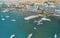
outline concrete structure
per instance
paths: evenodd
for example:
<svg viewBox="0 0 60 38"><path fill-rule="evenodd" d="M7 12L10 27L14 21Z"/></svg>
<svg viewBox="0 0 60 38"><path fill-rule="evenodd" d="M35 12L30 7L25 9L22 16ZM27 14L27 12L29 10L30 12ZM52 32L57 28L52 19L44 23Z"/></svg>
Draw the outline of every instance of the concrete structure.
<svg viewBox="0 0 60 38"><path fill-rule="evenodd" d="M38 6L34 6L26 5L26 8L29 10L38 10Z"/></svg>

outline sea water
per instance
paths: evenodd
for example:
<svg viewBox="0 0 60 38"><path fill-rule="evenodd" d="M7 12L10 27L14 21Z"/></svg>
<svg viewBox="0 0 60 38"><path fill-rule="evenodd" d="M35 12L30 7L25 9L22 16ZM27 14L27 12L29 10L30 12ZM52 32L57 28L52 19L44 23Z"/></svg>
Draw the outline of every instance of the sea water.
<svg viewBox="0 0 60 38"><path fill-rule="evenodd" d="M33 23L34 22L32 21L37 19L33 19L27 22L28 21L24 20L24 17L29 16L35 14L39 14L35 12L24 12L20 10L11 10L7 12L3 13L5 12L1 12L4 10L0 10L0 38L10 38L10 36L14 34L16 36L13 38L28 38L29 34L32 33L32 37L30 38L54 38L54 34L56 33L58 38L60 38L60 19L56 17L48 17L51 18L52 21L51 22L47 22L42 25L40 25L38 26L37 24ZM6 16L9 16L7 19ZM2 20L3 17L5 20ZM34 29L35 26L36 29ZM39 19L41 18L36 18ZM13 20L13 21L12 22L12 20Z"/></svg>

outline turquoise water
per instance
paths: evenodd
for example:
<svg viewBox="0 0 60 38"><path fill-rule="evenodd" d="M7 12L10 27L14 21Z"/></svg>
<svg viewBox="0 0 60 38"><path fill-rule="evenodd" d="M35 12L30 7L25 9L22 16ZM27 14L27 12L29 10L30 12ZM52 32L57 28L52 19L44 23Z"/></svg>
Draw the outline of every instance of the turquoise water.
<svg viewBox="0 0 60 38"><path fill-rule="evenodd" d="M54 34L56 33L58 37L56 38L60 38L60 26L59 22L60 24L60 19L55 17L49 17L53 20L51 22L47 22L42 25L39 25L39 26L35 24L31 21L35 20L33 19L34 20L30 20L30 22L25 21L24 18L26 16L33 15L31 14L36 14L38 13L30 12L32 13L28 12L24 12L20 10L12 10L8 12L4 13L4 12L1 11L3 10L0 10L0 38L11 38L9 37L13 34L15 34L15 38L27 38L30 33L34 34L32 36L32 38L54 38ZM32 28L36 27L38 29L35 30ZM13 19L17 20L13 22L14 21L10 21ZM4 17L6 16L11 16L8 18ZM1 19L4 18L6 19L4 21L2 20ZM1 16L2 16L2 17L1 18ZM37 19L38 19L38 18L37 17Z"/></svg>

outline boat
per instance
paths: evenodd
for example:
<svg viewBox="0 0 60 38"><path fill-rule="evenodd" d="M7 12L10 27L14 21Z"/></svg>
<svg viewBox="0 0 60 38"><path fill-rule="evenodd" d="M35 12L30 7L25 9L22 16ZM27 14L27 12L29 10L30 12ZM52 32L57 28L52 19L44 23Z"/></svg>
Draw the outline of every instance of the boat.
<svg viewBox="0 0 60 38"><path fill-rule="evenodd" d="M14 33L13 36L12 34L10 38L14 38L15 37Z"/></svg>
<svg viewBox="0 0 60 38"><path fill-rule="evenodd" d="M39 14L40 15L34 15L23 18L26 20L29 20L34 18L38 18L39 16L43 16Z"/></svg>
<svg viewBox="0 0 60 38"><path fill-rule="evenodd" d="M44 17L40 19L46 21L51 21L51 20L45 17Z"/></svg>
<svg viewBox="0 0 60 38"><path fill-rule="evenodd" d="M57 38L57 34L56 35L55 33L54 38Z"/></svg>
<svg viewBox="0 0 60 38"><path fill-rule="evenodd" d="M51 20L45 17L41 18L41 19L37 21L37 25L43 24L42 21L51 21Z"/></svg>
<svg viewBox="0 0 60 38"><path fill-rule="evenodd" d="M28 38L31 38L32 37L32 33L31 32L28 36Z"/></svg>

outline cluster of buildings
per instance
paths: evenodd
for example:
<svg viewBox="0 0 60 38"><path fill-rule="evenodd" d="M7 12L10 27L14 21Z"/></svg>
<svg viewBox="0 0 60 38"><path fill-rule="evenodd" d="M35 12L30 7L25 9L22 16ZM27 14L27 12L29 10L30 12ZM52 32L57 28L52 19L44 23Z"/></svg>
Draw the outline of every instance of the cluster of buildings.
<svg viewBox="0 0 60 38"><path fill-rule="evenodd" d="M3 8L8 8L6 7L11 8L20 8L18 9L22 8L30 10L43 10L50 13L54 13L56 10L56 12L60 12L60 0L21 0L20 2L20 0L16 2L5 2L1 3L0 1L0 8L5 7Z"/></svg>
<svg viewBox="0 0 60 38"><path fill-rule="evenodd" d="M56 12L60 13L60 0L32 0L34 1L30 0L29 1L25 3L26 2L22 3L23 6L24 4L25 9L32 10L43 10L47 12L48 13L58 13ZM20 2L18 3L22 4ZM24 0L22 0L22 1L23 1Z"/></svg>

